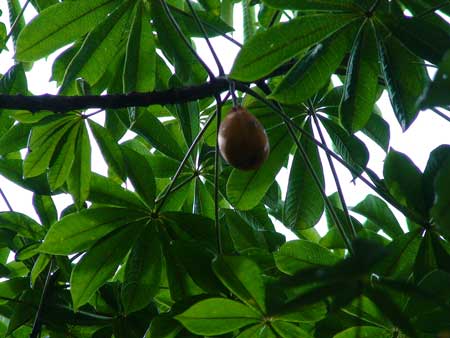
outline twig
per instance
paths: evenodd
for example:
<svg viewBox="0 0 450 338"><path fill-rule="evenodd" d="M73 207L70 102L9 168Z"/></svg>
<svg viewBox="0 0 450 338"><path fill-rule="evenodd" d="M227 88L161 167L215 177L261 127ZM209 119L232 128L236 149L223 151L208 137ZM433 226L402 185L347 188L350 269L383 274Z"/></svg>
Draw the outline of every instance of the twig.
<svg viewBox="0 0 450 338"><path fill-rule="evenodd" d="M165 0L160 0L160 2L162 6L172 25L184 42L185 44L194 56L203 67L208 74L211 80L215 78L215 76L208 66L198 54L191 44L190 42L183 32L175 19L172 14Z"/></svg>
<svg viewBox="0 0 450 338"><path fill-rule="evenodd" d="M160 211L172 190L177 179L181 173L190 156L203 135L204 134L216 115L217 114L211 114L207 121L202 129L193 141L192 143L178 167L177 171L172 179L168 188L165 194L161 197L160 201L161 201L157 208L156 207L155 213L158 213Z"/></svg>
<svg viewBox="0 0 450 338"><path fill-rule="evenodd" d="M40 333L42 324L41 319L43 307L50 282L52 276L53 260L53 258L50 262L47 275L41 296L38 308L35 317L30 338L37 338Z"/></svg>
<svg viewBox="0 0 450 338"><path fill-rule="evenodd" d="M349 214L347 204L346 204L342 188L332 159L329 153L325 153L335 182L340 201L344 212L345 218L349 228L352 239L356 238L357 234ZM311 107L312 116L314 120L321 141L325 146L327 145L318 119L314 108Z"/></svg>
<svg viewBox="0 0 450 338"><path fill-rule="evenodd" d="M441 117L449 122L450 122L450 117L446 115L437 109L435 108L430 108L430 110L437 114L437 115Z"/></svg>
<svg viewBox="0 0 450 338"><path fill-rule="evenodd" d="M199 18L190 1L191 0L186 0L187 3L190 10L193 15L194 19L202 32L202 33L210 51L215 61L218 68L219 74L222 77L225 73L221 63L212 45L211 44L203 25L199 19Z"/></svg>
<svg viewBox="0 0 450 338"><path fill-rule="evenodd" d="M219 173L220 175L219 166L219 132L221 120L221 116L222 102L218 96L216 96L216 143L215 147L214 168L214 201L215 215L214 213L215 221L216 235L217 239L218 253L221 254L223 253L222 243L221 236L221 229L219 219Z"/></svg>
<svg viewBox="0 0 450 338"><path fill-rule="evenodd" d="M24 4L14 21L9 32L6 37L4 43L6 45L8 41L14 32L15 29L23 15L23 14L31 0L27 0Z"/></svg>
<svg viewBox="0 0 450 338"><path fill-rule="evenodd" d="M0 193L2 197L2 198L7 206L8 210L12 212L14 211L10 203L3 190L0 187Z"/></svg>

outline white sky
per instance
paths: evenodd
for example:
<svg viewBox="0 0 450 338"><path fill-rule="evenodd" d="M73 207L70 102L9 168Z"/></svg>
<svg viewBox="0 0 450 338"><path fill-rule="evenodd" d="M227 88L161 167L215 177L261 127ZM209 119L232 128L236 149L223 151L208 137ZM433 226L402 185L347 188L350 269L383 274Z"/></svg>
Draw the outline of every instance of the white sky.
<svg viewBox="0 0 450 338"><path fill-rule="evenodd" d="M430 152L439 145L449 143L448 122L437 116L432 111L422 111L413 125L403 134L393 112L386 91L378 103L384 118L391 126L391 147L408 155L423 172ZM51 72L51 67L54 56L50 56L47 61L43 59L35 63L33 69L27 74L29 90L35 94L56 93L55 83L49 83ZM0 186L4 191L15 211L19 211L37 219L31 204L31 193L20 188L8 181L0 177ZM352 178L349 172L339 164L335 163L340 178L346 200L348 205L355 205L369 193L374 193L358 180L355 184L350 183ZM226 71L230 69L235 56L238 51L237 47L223 38L216 38L211 40L215 49L218 53ZM382 176L383 161L385 154L379 147L369 140L367 144L370 154L369 168L375 171L378 175ZM12 42L9 43L10 52L4 51L0 54L0 74L6 72L13 64ZM94 148L92 159L93 170L102 174L106 174L106 167L98 150ZM214 62L203 40L197 38L199 52L207 63L212 69L216 70ZM323 165L326 170L326 194L332 194L336 189L325 158L323 156ZM55 198L59 211L72 202L70 196L59 195ZM285 194L289 174L288 170L283 169L277 178ZM0 1L0 9L3 13L0 20L7 23L8 30L8 14L6 1ZM27 21L35 15L30 5L24 14ZM242 32L238 31L232 35L237 41L242 41ZM6 211L7 207L3 200L0 200L0 211ZM287 234L289 239L294 237L277 224L279 231ZM235 20L238 25L242 21L237 8ZM322 220L318 229L322 234L325 229ZM404 225L404 219L399 212L394 211Z"/></svg>

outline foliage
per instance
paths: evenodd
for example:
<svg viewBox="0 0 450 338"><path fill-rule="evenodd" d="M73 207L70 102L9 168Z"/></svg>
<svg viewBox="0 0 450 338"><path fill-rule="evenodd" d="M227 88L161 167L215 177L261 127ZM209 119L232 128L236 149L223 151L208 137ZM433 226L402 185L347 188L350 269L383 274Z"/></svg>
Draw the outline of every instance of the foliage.
<svg viewBox="0 0 450 338"><path fill-rule="evenodd" d="M73 0L32 0L23 5L17 0L8 0L10 27L3 12L0 34L1 46L11 37L17 63L0 77L0 175L33 193L33 206L40 221L12 210L0 211L0 335L7 337L177 338L198 337L336 337L447 337L450 333L450 145L441 145L432 152L422 173L407 156L389 147L390 129L376 104L383 90L388 92L395 115L404 132L414 124L420 111L429 108L440 114L450 106L450 27L440 14L450 15L448 1L387 0L241 0ZM244 172L231 167L218 156L216 141L217 121L236 103L235 88L241 95L242 104L260 120L267 132L272 153L258 170ZM59 95L79 96L63 100L88 103L82 109L69 111L50 104L47 110L21 109L28 99L27 72L39 60L66 46L53 62L52 79L59 85ZM355 207L347 207L336 175L337 194L325 195L324 169L338 161L374 191ZM218 35L241 47L229 75L225 74L217 56L219 74L214 74L197 54L193 38L209 39ZM127 94L153 92L163 104L135 104L125 95L114 96L115 107L90 105L95 95ZM362 133L386 151L382 179L368 167L369 153ZM91 172L91 145L95 140L108 167L108 177ZM232 39L234 10L243 9L244 45ZM282 197L276 177L282 168L290 168L287 195ZM274 220L290 228L299 238L289 242L275 230ZM60 194L70 194L74 203L58 211L54 202ZM21 11L29 2L39 14L26 23ZM408 220L408 229L402 228L389 207L399 209ZM324 212L327 220L327 233L321 237L315 228ZM439 68L431 81L426 67ZM339 87L330 81L334 73L343 82ZM19 103L15 109L4 109L12 99ZM42 102L57 102L58 97L44 96ZM105 123L93 121L101 113ZM204 97L198 88L210 90ZM217 85L225 78L226 87Z"/></svg>

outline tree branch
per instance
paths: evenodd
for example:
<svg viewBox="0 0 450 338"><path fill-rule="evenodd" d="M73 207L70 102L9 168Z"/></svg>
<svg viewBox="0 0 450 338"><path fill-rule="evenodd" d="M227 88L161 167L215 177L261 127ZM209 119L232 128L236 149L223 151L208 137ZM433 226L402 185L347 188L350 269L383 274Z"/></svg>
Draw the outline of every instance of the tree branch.
<svg viewBox="0 0 450 338"><path fill-rule="evenodd" d="M138 107L160 104L160 105L182 103L214 96L228 90L229 86L229 81L225 78L216 78L216 79L194 86L178 88L174 88L167 90L142 93L117 94L97 96L93 95L81 96L63 96L46 94L38 96L10 95L0 95L0 108L4 109L27 110L33 112L44 110L52 111L56 113L64 113L70 111L94 108L110 109L115 108Z"/></svg>

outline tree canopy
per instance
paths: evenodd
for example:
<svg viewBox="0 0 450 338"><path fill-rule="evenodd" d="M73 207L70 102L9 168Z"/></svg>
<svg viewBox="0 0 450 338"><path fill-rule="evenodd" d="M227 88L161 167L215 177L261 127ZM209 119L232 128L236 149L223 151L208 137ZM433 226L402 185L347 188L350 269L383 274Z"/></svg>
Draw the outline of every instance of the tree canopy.
<svg viewBox="0 0 450 338"><path fill-rule="evenodd" d="M0 175L33 194L32 203L38 218L15 211L2 189L0 193L9 210L0 211L0 337L147 338L191 338L196 337L277 338L450 337L450 145L444 143L431 152L422 172L407 155L390 148L390 127L376 101L387 91L398 123L405 132L424 111L437 114L445 124L450 122L450 2L439 0L131 0L7 0L8 12L0 16L0 47L14 49L15 64L0 77ZM219 155L218 130L228 111L240 105L257 118L266 131L270 145L270 154L260 168L245 171L232 167ZM34 95L28 90L27 77L35 62L55 54L51 80L59 86L57 95ZM374 191L354 206L347 205L335 164L343 165L357 182L362 182ZM230 72L223 70L223 54L209 42L215 38L240 48ZM385 154L383 173L370 170L367 140L373 141ZM108 168L106 177L92 171L92 145L95 141ZM323 169L330 168L338 191L327 196ZM283 169L289 169L287 193L283 194L275 176ZM278 221L298 237L290 242L274 228ZM243 42L234 38L237 10L242 17ZM54 200L65 193L74 201L59 211ZM392 211L393 207L406 216L407 227L402 227ZM317 223L325 214L327 233L317 232ZM27 23L23 14L33 7L38 14ZM210 48L204 53L197 52L200 39ZM205 53L211 53L216 67L206 64Z"/></svg>

